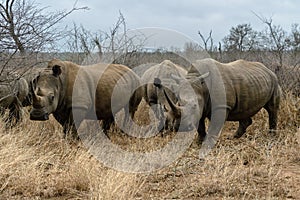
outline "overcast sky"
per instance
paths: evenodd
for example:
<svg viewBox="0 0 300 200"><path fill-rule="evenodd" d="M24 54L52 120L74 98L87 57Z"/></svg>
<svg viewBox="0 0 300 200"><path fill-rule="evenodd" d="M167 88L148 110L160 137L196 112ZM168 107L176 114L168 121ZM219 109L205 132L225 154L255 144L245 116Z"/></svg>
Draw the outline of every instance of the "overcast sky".
<svg viewBox="0 0 300 200"><path fill-rule="evenodd" d="M274 24L282 26L285 30L290 31L291 24L296 23L300 23L300 1L292 0L180 0L89 0L78 0L77 7L84 6L88 6L91 10L83 11L78 11L70 15L63 23L72 25L73 21L84 26L88 29L94 31L100 30L107 31L111 28L118 18L119 11L121 11L126 19L127 27L130 29L149 27L158 27L170 29L180 32L200 42L201 41L197 33L200 30L206 37L211 29L213 32L213 37L216 44L225 36L229 34L230 28L239 24L246 23L250 23L253 29L259 31L265 28L264 24L252 13L254 12L268 18L272 17ZM36 0L44 6L50 6L48 10L60 10L72 8L75 0L53 0L41 3L41 0Z"/></svg>

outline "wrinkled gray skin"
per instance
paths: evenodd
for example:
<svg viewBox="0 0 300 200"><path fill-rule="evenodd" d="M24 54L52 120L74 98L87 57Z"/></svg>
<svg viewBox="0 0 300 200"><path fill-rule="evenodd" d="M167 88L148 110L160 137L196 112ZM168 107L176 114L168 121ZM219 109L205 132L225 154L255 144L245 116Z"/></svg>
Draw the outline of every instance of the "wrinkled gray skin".
<svg viewBox="0 0 300 200"><path fill-rule="evenodd" d="M23 77L7 82L8 81L1 82L0 85L0 106L2 114L6 110L4 109L9 109L9 115L7 119L5 119L5 123L10 122L9 126L10 125L16 125L22 118L22 108L29 105L29 101L30 96L29 91L29 87L28 82Z"/></svg>
<svg viewBox="0 0 300 200"><path fill-rule="evenodd" d="M52 113L56 120L63 126L65 135L71 129L73 137L78 137L75 126L78 128L83 119L103 120L103 127L104 131L108 130L111 124L114 120L113 115L123 108L128 109L132 118L142 98L142 93L135 89L140 85L139 78L135 73L126 66L114 64L99 64L88 66L80 66L71 62L54 59L48 63L48 68L41 72L39 76L35 78L32 85L33 101L33 108L30 113L30 120L49 120L49 115ZM115 101L112 107L112 95L116 95ZM119 89L114 88L118 82Z"/></svg>
<svg viewBox="0 0 300 200"><path fill-rule="evenodd" d="M165 114L173 118L176 122L176 128L186 132L197 127L200 143L207 135L209 140L209 138L218 136L223 126L223 121L238 121L240 126L233 137L239 138L246 132L246 128L252 123L251 117L257 113L261 108L265 108L269 115L269 127L271 131L276 129L277 121L277 114L279 107L281 91L276 75L262 64L257 62L251 62L240 60L226 64L220 63L212 59L204 59L196 62L193 67L189 70L185 80L181 80L179 92L179 102L177 103L170 98L162 86L158 85L159 91L159 97L166 107L168 108ZM211 119L207 134L206 135L205 118ZM193 91L187 89L189 85L193 87ZM179 81L178 77L173 77ZM224 120L221 118L224 114ZM226 98L222 101L223 96Z"/></svg>
<svg viewBox="0 0 300 200"><path fill-rule="evenodd" d="M147 103L153 110L158 120L163 113L163 109L158 101L158 93L157 89L154 85L154 79L159 78L167 93L169 97L172 101L177 102L177 98L176 95L178 87L178 83L171 78L171 74L184 78L187 74L187 70L175 64L169 60L165 60L159 64L152 66L148 69L144 73L141 78L144 92L144 98ZM164 127L166 129L172 129L173 127L172 119L169 119L167 115L164 125L162 120L160 120L159 131Z"/></svg>

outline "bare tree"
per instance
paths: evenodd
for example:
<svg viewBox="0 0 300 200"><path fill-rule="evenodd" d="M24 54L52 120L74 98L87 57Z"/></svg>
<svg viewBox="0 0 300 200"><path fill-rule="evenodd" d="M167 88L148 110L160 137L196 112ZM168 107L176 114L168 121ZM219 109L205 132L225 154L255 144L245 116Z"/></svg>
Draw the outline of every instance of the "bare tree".
<svg viewBox="0 0 300 200"><path fill-rule="evenodd" d="M48 12L46 8L39 7L38 4L31 0L0 0L0 52L3 52L0 56L0 72L6 71L3 69L9 69L10 72L18 66L22 66L24 68L28 68L34 65L38 62L38 56L39 52L48 50L49 49L53 50L53 48L58 41L65 36L65 32L60 29L58 25L62 20L75 11L88 8L86 7L76 8L76 1L70 10L66 11Z"/></svg>
<svg viewBox="0 0 300 200"><path fill-rule="evenodd" d="M87 7L77 8L75 3L72 9L68 11L60 11L52 13L46 12L46 8L39 8L34 1L26 0L5 0L0 3L0 26L1 30L0 33L1 43L0 48L3 50L13 50L17 49L22 55L27 51L37 51L42 49L51 44L63 36L60 31L56 30L56 25L62 20L73 12L77 10L83 9L87 9Z"/></svg>
<svg viewBox="0 0 300 200"><path fill-rule="evenodd" d="M279 64L278 66L281 67L283 66L284 53L288 48L289 44L289 40L287 32L280 26L278 24L277 26L273 24L273 22L272 18L267 19L266 17L260 16L255 13L254 13L263 23L267 25L267 29L263 32L261 34L262 39L265 46L273 52L276 56L278 58Z"/></svg>
<svg viewBox="0 0 300 200"><path fill-rule="evenodd" d="M119 11L119 16L117 21L113 28L111 28L110 32L110 36L107 37L110 38L110 47L113 54L113 59L116 59L115 55L116 51L116 41L114 40L118 39L116 37L119 32L119 29L123 28L124 35L126 35L126 24L125 19L122 13L120 12Z"/></svg>
<svg viewBox="0 0 300 200"><path fill-rule="evenodd" d="M70 53L70 57L69 59L76 63L81 64L85 58L97 50L98 52L98 58L95 57L95 59L101 60L101 59L103 52L102 48L102 44L105 39L105 35L101 32L100 33L96 32L94 33L88 30L81 25L82 26L78 26L74 22L73 29L69 31L66 41L67 41L67 49L68 49Z"/></svg>
<svg viewBox="0 0 300 200"><path fill-rule="evenodd" d="M144 41L144 37L142 36L135 35L129 36L128 33L127 27L124 15L119 10L119 15L117 21L114 25L106 35L106 41L108 41L109 46L105 47L111 54L112 52L112 60L116 60L119 56L127 54L130 52L137 51L137 49L143 46ZM136 42L137 40L141 40L137 43Z"/></svg>
<svg viewBox="0 0 300 200"><path fill-rule="evenodd" d="M300 28L299 24L292 24L291 33L289 43L292 48L293 51L298 52L300 51Z"/></svg>
<svg viewBox="0 0 300 200"><path fill-rule="evenodd" d="M101 30L94 32L89 31L81 25L81 26L74 24L73 29L69 33L67 39L67 44L71 54L71 58L74 62L86 64L89 64L97 62L104 62L108 63L112 62L117 63L128 64L129 59L133 60L133 54L143 47L146 40L146 37L142 34L140 35L135 33L133 34L128 34L125 18L120 11L118 18L116 22L110 30L106 32Z"/></svg>
<svg viewBox="0 0 300 200"><path fill-rule="evenodd" d="M102 48L106 54L110 54L113 55L109 58L105 58L110 62L119 63L127 63L129 58L136 52L140 50L144 45L144 44L147 39L144 34L139 34L135 32L134 34L128 34L128 31L125 18L123 14L119 10L119 15L117 21L112 28L111 28L109 32L102 32L105 36L105 40L102 44Z"/></svg>
<svg viewBox="0 0 300 200"><path fill-rule="evenodd" d="M204 49L209 52L212 52L213 50L213 41L212 34L212 30L210 30L209 35L206 39L200 31L198 31L198 33L201 39L203 44L204 44Z"/></svg>

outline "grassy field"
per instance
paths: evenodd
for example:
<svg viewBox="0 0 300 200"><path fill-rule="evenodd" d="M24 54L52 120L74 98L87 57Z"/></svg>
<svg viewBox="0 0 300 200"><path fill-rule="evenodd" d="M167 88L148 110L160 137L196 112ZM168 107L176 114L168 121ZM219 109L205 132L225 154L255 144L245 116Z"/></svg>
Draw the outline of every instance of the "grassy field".
<svg viewBox="0 0 300 200"><path fill-rule="evenodd" d="M268 133L268 125L267 114L263 109L253 119L253 124L247 129L247 133L241 139L227 139L237 129L237 123L230 122L226 123L219 141L217 145L205 160L198 160L200 146L194 141L185 153L171 164L160 170L149 173L127 173L114 170L105 166L91 155L86 147L80 142L63 139L61 126L52 118L46 122L34 122L29 120L27 116L19 126L6 130L4 124L0 123L0 199L300 199L300 99L290 95L286 95L282 102L279 117L278 131L272 135ZM111 140L116 144L129 151L148 151L162 147L172 139L174 133L166 134L163 138L159 135L149 139L139 139L130 137L123 134L116 128L112 128L109 134ZM143 114L147 108L144 103L140 107L136 117L142 123L147 122L147 115Z"/></svg>

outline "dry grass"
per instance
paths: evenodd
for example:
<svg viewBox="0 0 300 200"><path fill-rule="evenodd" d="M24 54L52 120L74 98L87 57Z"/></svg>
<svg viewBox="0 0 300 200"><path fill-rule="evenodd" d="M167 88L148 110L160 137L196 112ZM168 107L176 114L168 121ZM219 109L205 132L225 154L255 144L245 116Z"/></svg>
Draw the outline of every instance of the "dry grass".
<svg viewBox="0 0 300 200"><path fill-rule="evenodd" d="M30 199L34 198L75 199L88 199L92 198L99 199L125 199L133 197L140 186L142 180L138 179L136 175L119 172L109 169L105 167L90 155L81 143L76 144L62 139L62 130L53 119L51 121L43 123L33 122L26 120L23 124L16 128L6 131L1 127L0 146L0 199L13 199L26 198Z"/></svg>
<svg viewBox="0 0 300 200"><path fill-rule="evenodd" d="M62 138L62 129L53 118L47 122L33 122L27 119L17 127L6 131L3 124L0 125L0 199L173 199L297 199L300 195L300 108L300 99L288 95L282 102L279 120L279 131L274 135L268 134L268 126L267 113L263 110L255 116L252 125L247 131L246 135L239 139L233 140L227 139L228 135L233 134L236 123L226 123L222 136L218 144L205 161L198 160L199 146L195 143L178 159L168 166L158 171L145 174L134 174L116 171L106 167L92 156L82 144L68 141ZM173 134L162 137L158 136L147 139L141 139L131 138L112 128L110 135L112 141L128 151L137 151L142 152L152 150L163 146L173 138ZM146 124L145 116L139 112L137 118Z"/></svg>

